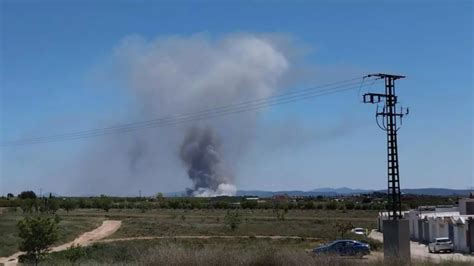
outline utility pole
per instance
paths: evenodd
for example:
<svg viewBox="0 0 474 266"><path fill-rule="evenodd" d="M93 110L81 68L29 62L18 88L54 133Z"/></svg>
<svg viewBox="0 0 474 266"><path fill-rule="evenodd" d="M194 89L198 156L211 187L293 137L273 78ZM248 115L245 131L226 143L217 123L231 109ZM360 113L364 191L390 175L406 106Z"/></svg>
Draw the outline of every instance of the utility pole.
<svg viewBox="0 0 474 266"><path fill-rule="evenodd" d="M384 79L385 83L385 93L366 93L363 97L363 103L385 103L380 111L377 104L376 117L377 125L387 133L387 155L388 183L387 200L388 222L384 223L383 229L384 237L384 249L386 257L404 257L409 259L410 255L409 234L409 226L406 220L402 220L401 194L400 185L397 139L397 131L400 129L396 122L399 120L401 126L403 117L409 113L409 110L401 107L397 113L397 105L398 101L395 90L395 80L405 78L405 76L377 73L379 74L370 74L365 77L375 77L378 79Z"/></svg>

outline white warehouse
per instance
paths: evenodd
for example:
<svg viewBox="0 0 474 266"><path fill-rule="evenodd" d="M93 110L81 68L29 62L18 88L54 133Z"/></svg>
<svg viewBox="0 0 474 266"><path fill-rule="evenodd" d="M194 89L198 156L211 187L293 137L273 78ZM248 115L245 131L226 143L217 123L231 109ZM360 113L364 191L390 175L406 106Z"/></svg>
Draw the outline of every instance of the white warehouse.
<svg viewBox="0 0 474 266"><path fill-rule="evenodd" d="M413 241L417 241L423 243L429 243L433 238L444 237L449 237L453 242L456 252L470 253L474 252L474 198L468 198L459 200L459 207L421 207L416 210L412 210L403 212L404 218L409 220L410 233L410 237ZM381 213L379 217L379 229L383 231L382 224L382 220L387 219L387 213Z"/></svg>

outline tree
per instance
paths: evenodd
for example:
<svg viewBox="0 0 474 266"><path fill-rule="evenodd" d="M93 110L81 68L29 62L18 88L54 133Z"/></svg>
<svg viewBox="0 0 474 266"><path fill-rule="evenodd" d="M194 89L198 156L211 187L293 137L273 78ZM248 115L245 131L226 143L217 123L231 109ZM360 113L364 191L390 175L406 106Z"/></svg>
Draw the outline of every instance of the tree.
<svg viewBox="0 0 474 266"><path fill-rule="evenodd" d="M17 225L19 233L19 237L21 238L20 246L20 250L26 252L26 257L34 260L35 265L37 265L39 259L41 259L48 250L49 246L51 246L58 238L58 229L57 222L54 218L42 216L38 216L34 217L27 217L19 221Z"/></svg>
<svg viewBox="0 0 474 266"><path fill-rule="evenodd" d="M226 225L228 225L231 230L233 230L237 229L241 222L241 217L239 212L237 211L227 211L226 216L225 214L224 221Z"/></svg>
<svg viewBox="0 0 474 266"><path fill-rule="evenodd" d="M351 222L337 222L334 226L334 227L336 230L341 236L341 238L344 238L344 234L350 230L354 228L354 227Z"/></svg>
<svg viewBox="0 0 474 266"><path fill-rule="evenodd" d="M37 198L36 194L32 191L25 191L21 192L18 196L20 199L35 199Z"/></svg>
<svg viewBox="0 0 474 266"><path fill-rule="evenodd" d="M257 200L245 200L241 202L241 207L244 209L253 209L257 208L258 204Z"/></svg>
<svg viewBox="0 0 474 266"><path fill-rule="evenodd" d="M54 214L59 208L59 202L56 200L52 198L41 198L43 199L38 199L39 203L39 208L41 212L45 213L49 213Z"/></svg>
<svg viewBox="0 0 474 266"><path fill-rule="evenodd" d="M104 195L101 195L100 197L99 204L99 208L103 209L104 211L108 212L112 206L112 202L110 198Z"/></svg>
<svg viewBox="0 0 474 266"><path fill-rule="evenodd" d="M158 201L160 201L164 199L164 197L163 193L159 192L158 192L155 197Z"/></svg>
<svg viewBox="0 0 474 266"><path fill-rule="evenodd" d="M355 208L355 204L352 202L347 202L345 203L345 207L347 210L351 210Z"/></svg>
<svg viewBox="0 0 474 266"><path fill-rule="evenodd" d="M13 198L14 198L14 195L12 193L8 193L7 196L8 199Z"/></svg>
<svg viewBox="0 0 474 266"><path fill-rule="evenodd" d="M76 202L74 200L70 199L66 199L61 202L60 207L64 209L68 213L70 212L68 211L74 210L77 206Z"/></svg>

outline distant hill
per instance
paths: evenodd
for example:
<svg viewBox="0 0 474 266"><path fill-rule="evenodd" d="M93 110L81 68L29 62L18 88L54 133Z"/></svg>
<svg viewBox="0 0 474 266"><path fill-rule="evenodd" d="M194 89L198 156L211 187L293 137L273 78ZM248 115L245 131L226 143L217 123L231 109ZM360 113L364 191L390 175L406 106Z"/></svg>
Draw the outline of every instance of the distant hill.
<svg viewBox="0 0 474 266"><path fill-rule="evenodd" d="M271 197L275 195L281 195L285 194L289 196L320 196L318 195L325 196L336 196L337 194L333 192L325 192L303 191L296 190L286 191L268 191L252 190L248 191L244 190L241 190L237 191L237 196L250 196L267 197Z"/></svg>
<svg viewBox="0 0 474 266"><path fill-rule="evenodd" d="M352 189L345 187L340 188L320 188L308 191L293 190L287 191L270 191L250 190L248 191L244 190L240 190L237 192L237 196L246 196L250 195L262 197L270 197L274 195L279 195L286 194L290 196L326 196L349 195L365 193L369 193L373 191L369 190L357 189Z"/></svg>
<svg viewBox="0 0 474 266"><path fill-rule="evenodd" d="M344 194L342 195L348 194L352 194L369 193L373 191L374 190L360 189L353 189L345 187L337 188L330 188L327 187L323 188L319 188L311 190L311 192L331 193L338 194Z"/></svg>
<svg viewBox="0 0 474 266"><path fill-rule="evenodd" d="M459 196L469 196L471 190L456 189L436 188L419 188L417 189L402 189L402 193L407 194L423 195L444 196L454 196L452 195Z"/></svg>
<svg viewBox="0 0 474 266"><path fill-rule="evenodd" d="M236 196L250 196L267 197L271 197L275 195L281 195L285 194L291 196L330 196L347 195L362 194L376 192L381 192L385 193L387 189L379 190L357 189L353 189L345 187L337 188L323 187L325 188L319 188L308 191L295 190L281 191L274 191L252 190L238 190ZM402 189L402 193L407 194L421 195L444 196L450 196L454 195L459 196L468 196L471 191L469 190L457 189L435 188L418 188L414 189ZM185 196L186 194L183 190L178 192L164 193L165 196L170 197L174 197Z"/></svg>

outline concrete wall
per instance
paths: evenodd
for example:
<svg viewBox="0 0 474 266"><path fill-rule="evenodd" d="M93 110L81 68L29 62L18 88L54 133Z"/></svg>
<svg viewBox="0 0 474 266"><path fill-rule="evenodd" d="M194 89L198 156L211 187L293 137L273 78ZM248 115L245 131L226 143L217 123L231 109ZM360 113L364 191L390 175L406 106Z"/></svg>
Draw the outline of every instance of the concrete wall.
<svg viewBox="0 0 474 266"><path fill-rule="evenodd" d="M428 219L429 227L429 241L431 241L435 238L438 237L438 229L437 222L433 219Z"/></svg>
<svg viewBox="0 0 474 266"><path fill-rule="evenodd" d="M459 211L461 215L470 215L474 214L473 206L474 202L474 198L464 198L459 200Z"/></svg>
<svg viewBox="0 0 474 266"><path fill-rule="evenodd" d="M465 252L469 252L469 248L467 244L467 238L466 240L467 232L467 228L466 224L462 224L464 225L458 225L454 226L454 237L453 242L456 251Z"/></svg>
<svg viewBox="0 0 474 266"><path fill-rule="evenodd" d="M409 220L405 219L399 220L386 220L383 222L384 232L383 230L384 248L384 258L389 261L393 258L405 260L409 263L410 257L410 241Z"/></svg>
<svg viewBox="0 0 474 266"><path fill-rule="evenodd" d="M449 225L447 219L441 218L437 218L436 221L438 228L437 233L437 237L449 237Z"/></svg>

